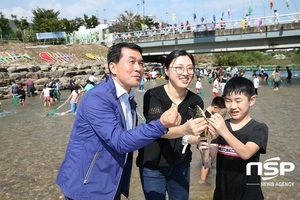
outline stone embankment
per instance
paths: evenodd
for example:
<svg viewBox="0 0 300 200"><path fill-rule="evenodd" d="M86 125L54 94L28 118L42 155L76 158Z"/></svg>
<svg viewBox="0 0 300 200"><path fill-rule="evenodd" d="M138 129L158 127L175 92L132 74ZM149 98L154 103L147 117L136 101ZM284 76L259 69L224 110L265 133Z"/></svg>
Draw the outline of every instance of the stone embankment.
<svg viewBox="0 0 300 200"><path fill-rule="evenodd" d="M12 81L16 81L16 83L24 83L26 76L32 78L37 92L42 91L45 81L46 83L49 77L57 79L57 77L60 81L61 89L68 89L70 77L74 78L76 84L80 84L83 86L85 85L88 78L92 75L96 77L95 80L96 83L102 80L103 75L108 72L106 63L84 62L73 62L75 63L58 64L60 63L30 64L28 63L24 64L12 65L14 64L0 66L0 99L6 99L12 97L11 93L11 89Z"/></svg>
<svg viewBox="0 0 300 200"><path fill-rule="evenodd" d="M25 43L17 41L0 41L0 56L7 52L13 52L17 55L21 55L25 53L29 55L31 59L22 58L21 56L18 61L12 61L9 63L0 62L0 99L11 98L11 89L12 81L16 81L18 83L24 83L26 75L27 76L34 80L35 87L38 94L42 89L44 84L48 79L49 77L59 79L61 85L61 89L68 89L70 77L74 78L77 84L85 85L90 75L96 76L95 83L100 82L103 74L107 72L107 64L106 59L101 60L90 59L85 55L88 53L102 57L106 57L108 49L107 47L99 44L75 45L56 45L36 43ZM65 62L55 61L45 61L38 55L42 52L60 52L66 54L74 54L78 59Z"/></svg>

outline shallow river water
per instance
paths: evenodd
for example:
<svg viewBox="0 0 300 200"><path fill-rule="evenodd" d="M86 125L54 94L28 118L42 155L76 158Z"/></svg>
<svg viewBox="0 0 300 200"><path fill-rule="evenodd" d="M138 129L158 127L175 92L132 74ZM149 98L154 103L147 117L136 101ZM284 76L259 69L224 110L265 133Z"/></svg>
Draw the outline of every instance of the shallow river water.
<svg viewBox="0 0 300 200"><path fill-rule="evenodd" d="M0 121L0 200L25 199L38 199L55 200L62 199L62 195L59 188L55 183L57 172L63 158L68 141L75 115L55 116L50 117L46 116L48 112L62 104L64 100L68 97L70 91L62 91L62 101L55 104L50 107L43 107L43 101L37 96L26 99L26 107L14 106L11 99L5 100L1 100ZM267 154L261 156L261 161L276 157L281 159L275 167L279 171L279 162L285 162L292 163L296 166L294 170L267 181L263 181L263 188L265 199L300 199L300 169L300 153L299 136L300 87L299 80L295 80L291 85L285 84L277 91L273 91L271 87L263 84L258 90L259 94L256 104L253 107L251 113L254 118L259 121L264 122L269 126L269 138L267 150ZM190 199L196 200L205 199L211 199L214 187L215 169L213 166L206 185L199 185L198 182L201 163L199 154L193 146L193 160L191 164L191 176ZM137 169L134 164L131 184L130 199L137 200L144 199L142 193L141 186ZM213 97L211 90L212 86L206 80L202 80L205 90L204 102L206 108ZM138 104L138 111L141 115L143 92L138 92L136 88L136 100ZM144 84L146 89L165 83L164 80L149 81ZM60 112L70 109L68 104L57 111ZM194 81L190 87L194 91Z"/></svg>

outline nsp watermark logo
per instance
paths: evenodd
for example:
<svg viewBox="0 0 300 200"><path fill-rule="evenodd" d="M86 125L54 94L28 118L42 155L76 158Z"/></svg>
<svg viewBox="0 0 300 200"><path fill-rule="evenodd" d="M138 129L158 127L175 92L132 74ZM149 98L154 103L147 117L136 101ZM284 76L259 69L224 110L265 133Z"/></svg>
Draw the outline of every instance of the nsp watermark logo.
<svg viewBox="0 0 300 200"><path fill-rule="evenodd" d="M280 158L279 157L275 157L273 158L267 159L266 161L262 162L251 162L247 164L246 169L246 175L249 176L252 174L252 167L256 167L257 169L257 175L260 175L262 180L265 181L273 179L279 176L279 175L282 176L289 172L292 172L295 168L295 164L291 162L280 162ZM294 186L294 182L262 182L261 185L266 186Z"/></svg>
<svg viewBox="0 0 300 200"><path fill-rule="evenodd" d="M295 168L295 164L291 162L280 162L280 158L279 157L276 157L268 159L267 160L262 163L263 162L251 162L247 164L246 169L246 175L251 175L251 167L253 166L257 166L258 173L264 181L273 179L277 177L279 175L285 175L286 172L290 172L294 170ZM264 168L264 172L263 170Z"/></svg>

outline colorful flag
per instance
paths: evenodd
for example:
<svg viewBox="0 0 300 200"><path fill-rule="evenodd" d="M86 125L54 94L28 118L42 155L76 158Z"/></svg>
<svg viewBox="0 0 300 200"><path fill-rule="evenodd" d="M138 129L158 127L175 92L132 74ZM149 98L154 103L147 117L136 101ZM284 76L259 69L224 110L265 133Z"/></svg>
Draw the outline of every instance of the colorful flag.
<svg viewBox="0 0 300 200"><path fill-rule="evenodd" d="M274 5L274 0L270 0L270 10L272 10Z"/></svg>
<svg viewBox="0 0 300 200"><path fill-rule="evenodd" d="M241 22L242 29L245 29L246 23L245 19L242 19Z"/></svg>
<svg viewBox="0 0 300 200"><path fill-rule="evenodd" d="M196 19L197 18L195 12L193 15L194 22Z"/></svg>
<svg viewBox="0 0 300 200"><path fill-rule="evenodd" d="M289 10L289 0L286 0L286 5Z"/></svg>
<svg viewBox="0 0 300 200"><path fill-rule="evenodd" d="M213 21L216 22L216 18L214 14L213 17Z"/></svg>
<svg viewBox="0 0 300 200"><path fill-rule="evenodd" d="M230 11L231 12L229 8L227 12L228 14L228 18L230 18L230 13L231 15Z"/></svg>
<svg viewBox="0 0 300 200"><path fill-rule="evenodd" d="M258 25L257 23L258 28L260 28L262 24L262 18L259 18L258 21Z"/></svg>
<svg viewBox="0 0 300 200"><path fill-rule="evenodd" d="M174 13L173 12L172 17L173 21L176 21L176 14Z"/></svg>
<svg viewBox="0 0 300 200"><path fill-rule="evenodd" d="M253 9L251 5L248 10L248 14L250 17L253 11Z"/></svg>

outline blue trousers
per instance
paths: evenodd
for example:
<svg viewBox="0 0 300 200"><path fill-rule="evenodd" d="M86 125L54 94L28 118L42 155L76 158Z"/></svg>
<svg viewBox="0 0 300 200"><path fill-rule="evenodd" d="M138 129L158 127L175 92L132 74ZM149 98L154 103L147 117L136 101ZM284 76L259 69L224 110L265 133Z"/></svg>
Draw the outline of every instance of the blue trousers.
<svg viewBox="0 0 300 200"><path fill-rule="evenodd" d="M159 167L153 168L141 167L139 168L141 181L145 198L147 200L166 200L166 193L168 193L168 200L188 200L189 198L190 171L190 165L189 161L172 167Z"/></svg>
<svg viewBox="0 0 300 200"><path fill-rule="evenodd" d="M72 113L76 113L77 107L77 103L75 103L71 101L70 102L70 112Z"/></svg>
<svg viewBox="0 0 300 200"><path fill-rule="evenodd" d="M27 96L29 97L32 96L30 95L35 96L34 90L34 86L32 85L28 85L27 88Z"/></svg>

